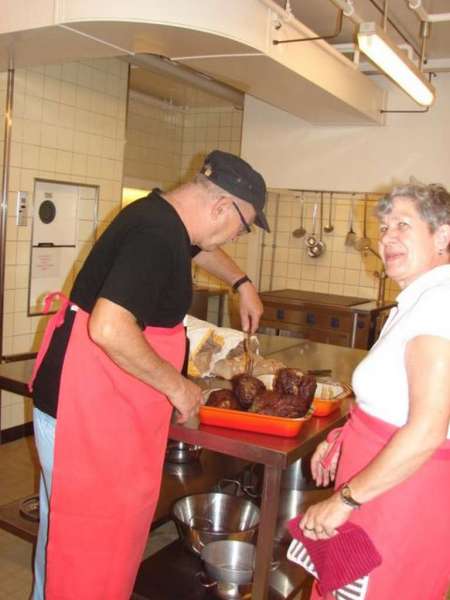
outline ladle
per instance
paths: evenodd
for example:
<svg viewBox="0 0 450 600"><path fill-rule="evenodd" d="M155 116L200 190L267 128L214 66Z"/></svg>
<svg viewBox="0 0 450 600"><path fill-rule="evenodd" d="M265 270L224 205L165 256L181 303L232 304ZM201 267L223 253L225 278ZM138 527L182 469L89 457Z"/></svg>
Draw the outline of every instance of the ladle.
<svg viewBox="0 0 450 600"><path fill-rule="evenodd" d="M304 211L304 199L303 192L301 196L300 213L300 227L296 229L292 232L293 237L297 238L301 238L305 235L306 231L306 230L303 225Z"/></svg>
<svg viewBox="0 0 450 600"><path fill-rule="evenodd" d="M363 224L363 232L362 236L355 244L356 249L364 254L368 254L367 253L371 247L371 241L367 234L367 203L368 201L367 194L365 194L364 201Z"/></svg>
<svg viewBox="0 0 450 600"><path fill-rule="evenodd" d="M351 201L349 217L349 230L347 233L345 240L345 245L348 246L354 246L356 239L356 234L353 228L354 205L354 198L352 197Z"/></svg>
<svg viewBox="0 0 450 600"><path fill-rule="evenodd" d="M334 227L332 224L332 206L333 192L330 192L329 205L329 214L328 223L329 224L324 227L324 232L326 233L330 233L334 231Z"/></svg>
<svg viewBox="0 0 450 600"><path fill-rule="evenodd" d="M316 219L318 206L316 202L313 207L312 222L312 230L310 234L305 238L305 243L307 247L311 247L315 245L317 243L316 232Z"/></svg>
<svg viewBox="0 0 450 600"><path fill-rule="evenodd" d="M325 244L322 240L323 218L323 192L321 192L320 203L320 236L313 245L309 245L307 252L311 258L316 258L322 255L326 248Z"/></svg>

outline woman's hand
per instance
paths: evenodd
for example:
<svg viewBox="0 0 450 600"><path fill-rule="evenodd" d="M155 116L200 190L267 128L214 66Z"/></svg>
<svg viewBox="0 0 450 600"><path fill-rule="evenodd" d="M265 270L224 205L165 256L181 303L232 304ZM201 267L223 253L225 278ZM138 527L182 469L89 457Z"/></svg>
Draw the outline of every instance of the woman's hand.
<svg viewBox="0 0 450 600"><path fill-rule="evenodd" d="M329 539L337 534L336 528L340 526L348 520L353 509L342 502L337 491L330 498L309 507L306 511L299 525L305 536L313 540L324 539Z"/></svg>
<svg viewBox="0 0 450 600"><path fill-rule="evenodd" d="M323 460L329 451L332 444L330 442L324 441L318 445L311 460L311 470L313 478L318 486L326 487L332 482L333 482L335 478L340 452L337 448L328 467L324 467L322 463Z"/></svg>

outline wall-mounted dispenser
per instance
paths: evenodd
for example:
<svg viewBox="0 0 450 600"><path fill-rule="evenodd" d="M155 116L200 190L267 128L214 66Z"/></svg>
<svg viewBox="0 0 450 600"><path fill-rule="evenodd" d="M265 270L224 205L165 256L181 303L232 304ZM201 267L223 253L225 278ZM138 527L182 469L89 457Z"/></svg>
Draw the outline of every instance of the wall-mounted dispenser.
<svg viewBox="0 0 450 600"><path fill-rule="evenodd" d="M16 206L16 226L27 226L28 206L28 195L26 191L17 191Z"/></svg>

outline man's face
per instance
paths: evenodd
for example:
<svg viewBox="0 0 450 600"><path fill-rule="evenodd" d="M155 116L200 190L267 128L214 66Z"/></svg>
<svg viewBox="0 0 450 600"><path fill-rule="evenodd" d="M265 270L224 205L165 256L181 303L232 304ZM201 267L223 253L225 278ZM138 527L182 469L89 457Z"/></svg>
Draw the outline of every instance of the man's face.
<svg viewBox="0 0 450 600"><path fill-rule="evenodd" d="M212 250L225 244L237 240L240 236L249 234L256 215L254 207L249 203L235 197L229 196L223 196L212 206L208 218L211 226L206 234L204 239L201 244L202 250Z"/></svg>

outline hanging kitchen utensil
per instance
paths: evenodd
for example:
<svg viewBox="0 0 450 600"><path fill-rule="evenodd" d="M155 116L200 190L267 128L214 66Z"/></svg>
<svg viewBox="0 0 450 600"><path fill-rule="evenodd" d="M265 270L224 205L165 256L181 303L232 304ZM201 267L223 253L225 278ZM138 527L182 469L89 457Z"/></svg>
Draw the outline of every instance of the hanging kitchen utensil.
<svg viewBox="0 0 450 600"><path fill-rule="evenodd" d="M332 210L333 202L332 204L333 196L333 192L330 192L329 203L328 224L324 228L325 233L329 233L333 232L334 228L332 224Z"/></svg>
<svg viewBox="0 0 450 600"><path fill-rule="evenodd" d="M367 234L367 208L368 198L366 193L364 199L363 222L363 232L362 236L355 244L356 249L360 251L364 254L367 254L371 247L371 241Z"/></svg>
<svg viewBox="0 0 450 600"><path fill-rule="evenodd" d="M316 202L313 207L312 222L312 229L311 233L307 235L305 239L305 243L307 247L311 247L315 245L317 243L316 232L316 219L318 206Z"/></svg>
<svg viewBox="0 0 450 600"><path fill-rule="evenodd" d="M349 216L349 230L347 233L345 240L345 245L350 247L355 245L356 238L356 234L354 230L353 229L354 207L354 199L352 196L351 200Z"/></svg>
<svg viewBox="0 0 450 600"><path fill-rule="evenodd" d="M306 232L306 230L303 225L304 211L304 196L303 191L301 195L300 206L300 226L292 232L293 237L298 238L300 238L304 236ZM298 198L298 196L295 197Z"/></svg>
<svg viewBox="0 0 450 600"><path fill-rule="evenodd" d="M321 192L320 201L320 238L316 242L316 243L308 248L308 255L312 258L316 258L320 256L325 250L326 246L322 239L323 221L323 192Z"/></svg>

